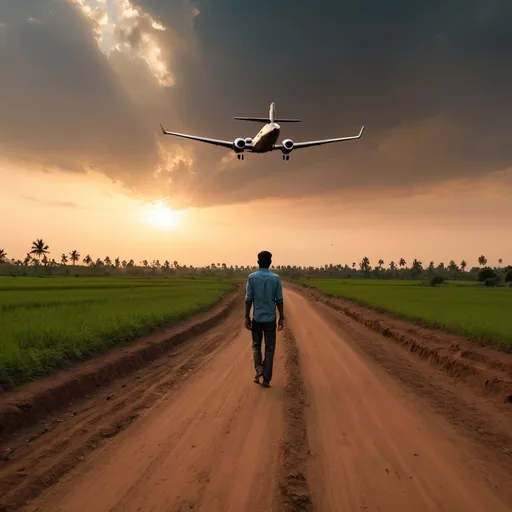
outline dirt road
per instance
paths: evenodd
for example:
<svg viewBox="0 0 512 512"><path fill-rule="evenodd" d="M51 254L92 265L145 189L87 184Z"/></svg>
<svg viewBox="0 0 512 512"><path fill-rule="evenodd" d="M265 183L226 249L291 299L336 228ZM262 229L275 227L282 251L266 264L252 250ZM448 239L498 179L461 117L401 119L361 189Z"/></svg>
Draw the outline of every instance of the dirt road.
<svg viewBox="0 0 512 512"><path fill-rule="evenodd" d="M286 511L283 498L287 493L295 498L295 510L342 511L507 511L512 510L511 473L507 464L499 464L488 446L480 445L444 418L442 407L437 408L390 374L384 367L357 346L361 335L375 347L384 342L380 336L357 326L341 326L329 314L297 293L286 289L287 328L286 337L279 335L275 363L275 377L269 390L254 384L249 336L241 324L241 309L234 312L220 327L176 350L167 358L116 383L99 397L92 397L71 411L54 416L29 444L18 440L12 460L0 468L1 492L0 508L32 511L181 511L185 510L224 511ZM292 344L298 352L307 404L301 405L296 389L299 376ZM499 433L507 442L511 426L507 415ZM299 482L291 492L279 486ZM431 370L425 369L424 377L429 379ZM307 444L299 440L307 433Z"/></svg>

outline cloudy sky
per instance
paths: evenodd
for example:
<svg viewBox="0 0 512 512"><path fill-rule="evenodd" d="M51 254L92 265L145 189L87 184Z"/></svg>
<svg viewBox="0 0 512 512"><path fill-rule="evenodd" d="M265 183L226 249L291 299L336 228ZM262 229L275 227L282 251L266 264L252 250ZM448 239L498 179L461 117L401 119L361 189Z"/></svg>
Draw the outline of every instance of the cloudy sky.
<svg viewBox="0 0 512 512"><path fill-rule="evenodd" d="M366 255L372 259L466 260L474 265L480 254L512 263L512 122L509 114L512 106L512 3L508 0L439 0L281 1L238 2L223 0L5 0L0 3L0 245L11 257L23 257L35 237L43 237L55 256L76 248L84 255L175 260L192 264L216 262L251 263L262 247L274 251L276 263L304 264L351 263ZM280 154L250 155L241 163L223 149L160 135L160 121L168 129L230 140L254 135L259 125L232 120L233 116L266 116L269 102L276 101L278 116L303 118L303 123L282 126L282 136L302 140L357 134L362 124L366 126L362 140L298 151L285 163ZM168 207L180 212L173 227L163 228L149 221L149 202L166 196Z"/></svg>

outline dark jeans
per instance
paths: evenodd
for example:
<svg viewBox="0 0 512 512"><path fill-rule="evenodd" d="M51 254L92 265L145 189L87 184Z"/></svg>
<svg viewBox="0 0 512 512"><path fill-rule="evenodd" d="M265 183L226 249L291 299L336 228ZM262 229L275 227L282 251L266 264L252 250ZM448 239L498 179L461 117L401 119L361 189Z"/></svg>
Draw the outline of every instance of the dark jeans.
<svg viewBox="0 0 512 512"><path fill-rule="evenodd" d="M276 321L267 323L260 323L253 320L252 323L252 344L254 363L256 372L263 370L263 377L265 381L270 382L272 377L273 364L276 342L276 332L277 326ZM265 341L265 357L262 362L262 344L263 338Z"/></svg>

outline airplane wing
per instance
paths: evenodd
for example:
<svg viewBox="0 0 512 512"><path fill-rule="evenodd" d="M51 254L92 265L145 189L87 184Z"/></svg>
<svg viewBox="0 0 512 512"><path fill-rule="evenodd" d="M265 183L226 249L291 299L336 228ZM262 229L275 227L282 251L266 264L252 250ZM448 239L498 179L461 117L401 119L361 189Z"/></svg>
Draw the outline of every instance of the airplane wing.
<svg viewBox="0 0 512 512"><path fill-rule="evenodd" d="M358 135L339 138L326 139L313 141L299 142L293 144L293 150L315 146L332 143L345 141L350 140L359 139L363 133L364 127L363 125ZM284 147L280 144L276 144L273 149L276 150L280 150Z"/></svg>
<svg viewBox="0 0 512 512"><path fill-rule="evenodd" d="M163 127L161 123L160 125L162 130L165 135L169 135L179 137L200 141L206 143L224 147L231 149L233 149L233 141L227 141L215 139L208 138L197 136L174 132L166 131Z"/></svg>

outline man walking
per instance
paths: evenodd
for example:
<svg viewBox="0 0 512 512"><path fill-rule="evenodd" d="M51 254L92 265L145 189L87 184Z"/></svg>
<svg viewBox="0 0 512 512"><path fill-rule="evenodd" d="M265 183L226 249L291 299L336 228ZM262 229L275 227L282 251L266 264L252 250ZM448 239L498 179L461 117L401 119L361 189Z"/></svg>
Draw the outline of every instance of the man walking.
<svg viewBox="0 0 512 512"><path fill-rule="evenodd" d="M259 270L249 275L246 286L246 292L245 325L247 329L252 331L252 343L254 363L256 374L253 382L258 383L263 376L263 387L269 387L272 376L273 363L276 341L276 330L282 331L284 319L284 303L280 277L269 270L272 262L272 254L267 251L263 251L258 254ZM265 338L265 357L262 362L262 343ZM279 311L279 319L276 323L276 305ZM254 306L252 321L250 315L252 306Z"/></svg>

